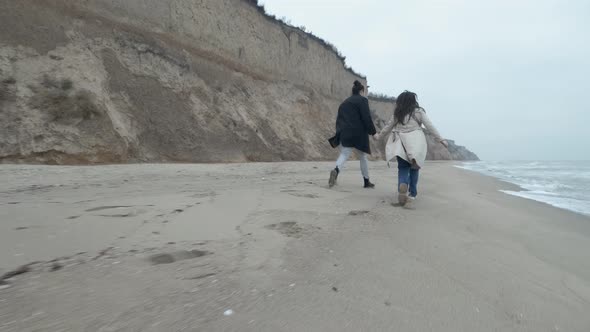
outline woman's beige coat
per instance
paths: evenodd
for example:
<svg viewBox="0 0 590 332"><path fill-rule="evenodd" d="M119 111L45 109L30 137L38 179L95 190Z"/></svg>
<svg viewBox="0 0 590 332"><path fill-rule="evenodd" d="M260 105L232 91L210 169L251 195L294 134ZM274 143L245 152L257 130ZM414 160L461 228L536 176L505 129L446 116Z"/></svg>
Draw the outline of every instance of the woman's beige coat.
<svg viewBox="0 0 590 332"><path fill-rule="evenodd" d="M438 131L431 122L423 108L418 108L410 115L408 115L404 121L404 124L395 122L395 118L392 116L386 127L381 130L379 136L389 135L386 147L386 161L393 161L398 156L411 163L414 158L419 167L423 167L427 152L427 144L424 132L423 127L440 142L444 140L440 135Z"/></svg>

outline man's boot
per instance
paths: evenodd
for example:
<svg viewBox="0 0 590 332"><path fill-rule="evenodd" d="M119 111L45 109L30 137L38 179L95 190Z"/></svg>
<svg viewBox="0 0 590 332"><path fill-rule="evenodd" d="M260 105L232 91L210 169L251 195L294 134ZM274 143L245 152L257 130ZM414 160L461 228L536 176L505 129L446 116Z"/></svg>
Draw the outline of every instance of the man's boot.
<svg viewBox="0 0 590 332"><path fill-rule="evenodd" d="M374 184L370 182L368 178L364 178L364 188L375 188L375 185Z"/></svg>
<svg viewBox="0 0 590 332"><path fill-rule="evenodd" d="M336 184L338 175L339 175L339 168L337 167L331 171L330 174L329 183L329 187L331 188Z"/></svg>

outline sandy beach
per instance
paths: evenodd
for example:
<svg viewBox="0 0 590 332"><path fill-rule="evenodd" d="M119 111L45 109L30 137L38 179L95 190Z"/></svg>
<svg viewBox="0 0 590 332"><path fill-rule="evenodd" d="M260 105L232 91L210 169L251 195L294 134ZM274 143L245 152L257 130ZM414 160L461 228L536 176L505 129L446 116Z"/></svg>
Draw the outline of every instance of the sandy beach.
<svg viewBox="0 0 590 332"><path fill-rule="evenodd" d="M590 331L590 218L540 203L504 194L498 190L515 188L508 184L454 167L452 163L429 163L421 175L420 195L413 210L392 206L395 172L382 162L371 163L372 180L377 184L376 190L363 190L357 162L350 162L335 188L327 189L327 176L332 163L289 163L202 165L183 164L68 167L0 165L0 277L0 331L510 331Z"/></svg>

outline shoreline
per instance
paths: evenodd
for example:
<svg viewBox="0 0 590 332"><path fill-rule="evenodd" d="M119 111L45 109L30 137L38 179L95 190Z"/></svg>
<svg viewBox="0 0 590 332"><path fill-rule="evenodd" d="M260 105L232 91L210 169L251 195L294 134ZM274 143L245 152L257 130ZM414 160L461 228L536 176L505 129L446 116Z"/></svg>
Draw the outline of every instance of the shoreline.
<svg viewBox="0 0 590 332"><path fill-rule="evenodd" d="M470 162L459 162L455 167L459 169L479 175L492 178L496 180L514 188L510 189L499 189L499 191L505 194L515 197L519 198L533 201L539 203L568 212L577 214L586 217L590 218L590 213L576 210L569 208L562 207L543 200L534 198L526 195L521 195L520 193L534 192L534 191L524 188L520 185L487 173L480 171L467 168L462 165Z"/></svg>
<svg viewBox="0 0 590 332"><path fill-rule="evenodd" d="M223 164L164 164L75 167L0 165L0 180L7 185L0 192L0 276L30 262L39 261L0 285L0 331L24 331L45 328L68 331L108 329L154 331L187 329L263 331L294 330L351 331L396 329L407 331L424 331L438 325L438 331L554 330L587 331L590 326L590 265L586 254L590 248L590 225L588 217L532 200L509 195L499 190L515 186L493 177L456 167L454 162L428 162L422 172L415 209L393 207L396 170L381 162L370 162L371 179L378 185L374 191L363 189L357 160L348 162L333 190L326 187L331 162Z"/></svg>

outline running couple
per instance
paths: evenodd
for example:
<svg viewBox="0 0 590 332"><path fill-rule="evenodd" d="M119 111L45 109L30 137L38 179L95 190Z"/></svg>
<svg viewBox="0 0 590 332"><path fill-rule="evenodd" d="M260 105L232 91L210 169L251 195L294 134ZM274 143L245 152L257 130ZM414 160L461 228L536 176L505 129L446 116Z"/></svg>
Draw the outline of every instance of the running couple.
<svg viewBox="0 0 590 332"><path fill-rule="evenodd" d="M443 146L448 147L447 143L430 121L424 109L419 106L416 93L406 91L402 93L397 97L391 120L378 134L372 119L365 87L358 81L354 81L352 89L352 95L340 105L336 123L336 135L328 140L333 147L340 147L340 155L336 162L336 167L330 172L329 186L333 188L344 165L354 150L360 161L361 171L364 181L364 188L375 188L374 184L370 182L367 156L371 154L369 136L370 134L376 140L389 136L386 148L386 161L397 160L398 168L398 200L402 206L416 198L419 173L420 168L423 167L427 151L427 144L423 130L424 126Z"/></svg>

